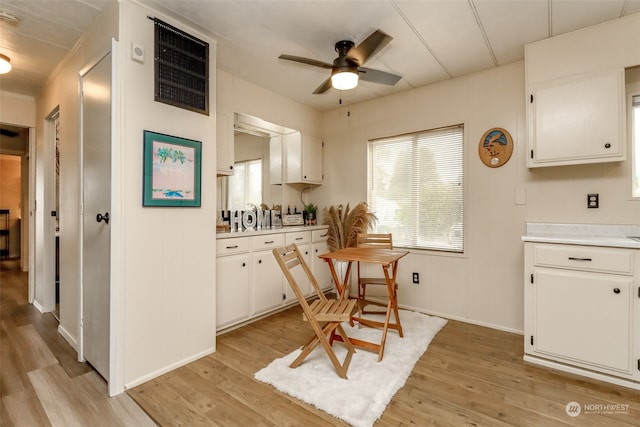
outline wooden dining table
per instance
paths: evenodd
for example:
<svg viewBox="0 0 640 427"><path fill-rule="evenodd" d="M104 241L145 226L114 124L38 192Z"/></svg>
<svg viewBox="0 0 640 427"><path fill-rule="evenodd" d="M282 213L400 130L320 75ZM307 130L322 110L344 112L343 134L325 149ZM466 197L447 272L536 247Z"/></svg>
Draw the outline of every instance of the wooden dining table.
<svg viewBox="0 0 640 427"><path fill-rule="evenodd" d="M352 316L352 320L364 326L382 328L382 336L380 344L353 338L349 338L353 345L369 350L378 352L378 361L382 361L388 329L393 329L397 331L400 337L403 337L402 327L399 315L395 290L398 265L398 261L409 253L408 251L389 249L367 248L348 247L324 254L318 256L327 262L334 280L339 298L348 298L348 287L353 262L379 264L383 270L389 298L386 309L384 321L378 321L368 318L363 318L362 315ZM343 278L339 277L333 261L342 261L348 264ZM394 321L391 323L391 313L394 313ZM342 340L337 334L333 339ZM359 304L364 304L364 301L359 301Z"/></svg>

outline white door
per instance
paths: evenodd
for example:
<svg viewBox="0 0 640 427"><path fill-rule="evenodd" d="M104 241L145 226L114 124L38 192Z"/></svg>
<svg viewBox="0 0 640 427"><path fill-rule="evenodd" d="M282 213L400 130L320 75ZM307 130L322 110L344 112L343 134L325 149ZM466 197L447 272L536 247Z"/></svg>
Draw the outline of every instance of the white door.
<svg viewBox="0 0 640 427"><path fill-rule="evenodd" d="M83 242L82 335L82 352L84 357L105 379L109 380L110 306L110 233L111 218L109 218L111 193L111 54L110 52L82 77L82 103L83 179Z"/></svg>

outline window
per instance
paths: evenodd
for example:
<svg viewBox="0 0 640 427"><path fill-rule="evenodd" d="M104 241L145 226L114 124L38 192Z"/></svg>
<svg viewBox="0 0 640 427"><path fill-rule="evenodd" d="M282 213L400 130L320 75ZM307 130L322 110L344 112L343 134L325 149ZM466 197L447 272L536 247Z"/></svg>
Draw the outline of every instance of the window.
<svg viewBox="0 0 640 427"><path fill-rule="evenodd" d="M369 141L368 154L368 205L377 217L376 232L393 234L394 246L456 252L463 252L464 236L464 186L463 151L464 131L463 124L449 127Z"/></svg>
<svg viewBox="0 0 640 427"><path fill-rule="evenodd" d="M258 206L262 203L262 159L238 162L234 164L234 175L229 176L228 185L228 210L245 210L251 204Z"/></svg>
<svg viewBox="0 0 640 427"><path fill-rule="evenodd" d="M632 111L631 116L632 126L631 124L633 145L632 158L632 196L636 198L640 198L640 95L636 95L632 97Z"/></svg>

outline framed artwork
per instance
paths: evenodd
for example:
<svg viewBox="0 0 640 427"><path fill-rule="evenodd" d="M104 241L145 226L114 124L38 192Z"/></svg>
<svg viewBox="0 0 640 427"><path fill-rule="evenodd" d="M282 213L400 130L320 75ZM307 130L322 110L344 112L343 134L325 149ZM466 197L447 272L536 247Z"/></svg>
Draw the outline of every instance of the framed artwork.
<svg viewBox="0 0 640 427"><path fill-rule="evenodd" d="M144 130L143 206L192 207L201 207L201 142Z"/></svg>
<svg viewBox="0 0 640 427"><path fill-rule="evenodd" d="M482 137L479 143L478 150L481 161L488 167L495 168L502 166L510 159L513 151L513 141L509 132L502 128L494 128L487 131Z"/></svg>

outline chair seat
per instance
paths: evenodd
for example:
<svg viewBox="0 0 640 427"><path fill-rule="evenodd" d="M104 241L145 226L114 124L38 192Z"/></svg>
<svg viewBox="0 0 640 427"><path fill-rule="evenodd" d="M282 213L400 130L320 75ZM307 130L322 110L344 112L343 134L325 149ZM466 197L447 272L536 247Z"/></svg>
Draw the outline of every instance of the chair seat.
<svg viewBox="0 0 640 427"><path fill-rule="evenodd" d="M342 322L349 321L357 300L339 300L331 299L323 300L317 299L310 304L311 311L313 312L317 320L323 322ZM308 321L305 314L303 312L303 317L304 321Z"/></svg>

